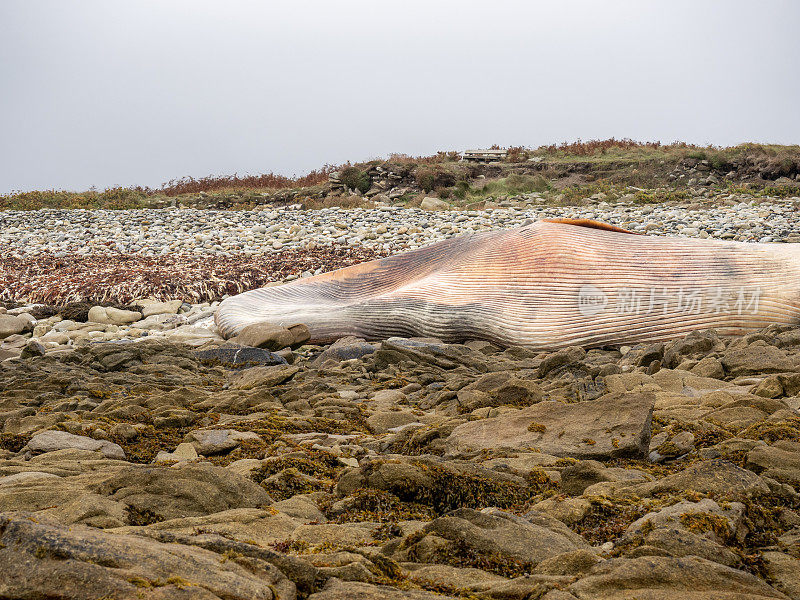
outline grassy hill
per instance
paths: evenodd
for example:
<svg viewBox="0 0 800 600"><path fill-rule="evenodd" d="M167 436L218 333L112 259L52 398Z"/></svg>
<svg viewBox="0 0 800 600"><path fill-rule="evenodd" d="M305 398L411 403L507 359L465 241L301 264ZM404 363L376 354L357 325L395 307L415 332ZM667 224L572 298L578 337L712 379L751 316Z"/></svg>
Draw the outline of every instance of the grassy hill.
<svg viewBox="0 0 800 600"><path fill-rule="evenodd" d="M572 204L599 193L610 199L633 196L639 202L681 200L694 196L733 192L758 196L800 196L800 146L745 144L732 147L701 147L678 142L670 144L611 139L543 146L536 149L511 147L504 161L489 163L462 162L458 152L442 152L426 157L397 156L337 167L327 166L303 176L293 178L272 174L175 179L157 188L135 187L77 192L53 190L0 194L0 209L79 208L99 208L116 209L179 206L237 209L265 205L301 204L307 208L370 206L376 201L415 206L426 196L434 196L460 207L480 207L488 200L500 200L526 194L536 194L546 202Z"/></svg>

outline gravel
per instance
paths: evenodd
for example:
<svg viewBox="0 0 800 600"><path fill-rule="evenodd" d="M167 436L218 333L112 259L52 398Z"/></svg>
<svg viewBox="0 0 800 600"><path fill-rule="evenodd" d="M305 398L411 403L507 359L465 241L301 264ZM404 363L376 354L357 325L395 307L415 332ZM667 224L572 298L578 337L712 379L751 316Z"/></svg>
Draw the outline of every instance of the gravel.
<svg viewBox="0 0 800 600"><path fill-rule="evenodd" d="M591 206L498 208L479 211L427 211L389 206L372 209L346 209L332 208L310 211L295 209L272 209L249 211L224 211L181 209L156 209L120 211L82 210L3 211L0 215L0 243L9 257L22 257L49 254L54 256L108 254L132 254L142 256L181 254L195 255L252 256L295 249L312 249L333 244L356 245L392 252L418 247L467 232L518 226L533 220L556 217L596 219L650 234L767 242L800 241L800 222L794 218L794 202L772 199L711 208L694 206L609 204L604 202Z"/></svg>

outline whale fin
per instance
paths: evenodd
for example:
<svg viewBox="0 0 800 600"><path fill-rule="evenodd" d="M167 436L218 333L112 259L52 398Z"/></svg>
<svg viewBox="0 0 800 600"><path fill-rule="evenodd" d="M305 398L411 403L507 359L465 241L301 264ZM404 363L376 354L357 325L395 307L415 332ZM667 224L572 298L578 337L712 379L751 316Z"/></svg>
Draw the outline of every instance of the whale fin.
<svg viewBox="0 0 800 600"><path fill-rule="evenodd" d="M541 219L545 222L565 224L615 232L636 235L644 235L639 233L624 229L614 225L589 219L557 218L550 219Z"/></svg>

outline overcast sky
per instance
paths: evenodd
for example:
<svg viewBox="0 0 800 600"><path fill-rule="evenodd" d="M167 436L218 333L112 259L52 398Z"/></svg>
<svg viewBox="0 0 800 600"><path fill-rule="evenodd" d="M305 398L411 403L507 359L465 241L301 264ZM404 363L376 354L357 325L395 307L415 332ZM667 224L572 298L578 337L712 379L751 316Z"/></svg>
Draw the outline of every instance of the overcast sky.
<svg viewBox="0 0 800 600"><path fill-rule="evenodd" d="M799 143L800 135L800 2L789 0L734 1L730 0L613 0L302 1L281 2L236 0L0 0L0 192L50 188L79 190L119 185L158 185L174 177L273 171L289 175L332 163L405 153L414 155L495 144L534 146L567 140L616 137L729 145L747 141Z"/></svg>

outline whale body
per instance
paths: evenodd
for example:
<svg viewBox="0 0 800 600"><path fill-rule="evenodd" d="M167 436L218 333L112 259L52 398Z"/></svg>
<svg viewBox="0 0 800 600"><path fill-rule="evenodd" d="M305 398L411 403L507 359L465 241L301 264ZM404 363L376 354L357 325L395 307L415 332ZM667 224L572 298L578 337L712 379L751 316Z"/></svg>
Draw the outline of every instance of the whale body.
<svg viewBox="0 0 800 600"><path fill-rule="evenodd" d="M466 234L417 249L273 287L252 290L222 301L214 318L223 337L232 337L249 324L266 321L285 326L304 322L310 329L312 343L326 343L350 335L376 340L392 337L434 337L451 343L483 339L503 346L519 345L537 349L556 349L574 345L593 347L672 340L695 330L713 328L723 335L747 333L772 324L800 323L800 244L753 243L634 234L614 226L591 221L560 219L509 229Z"/></svg>

